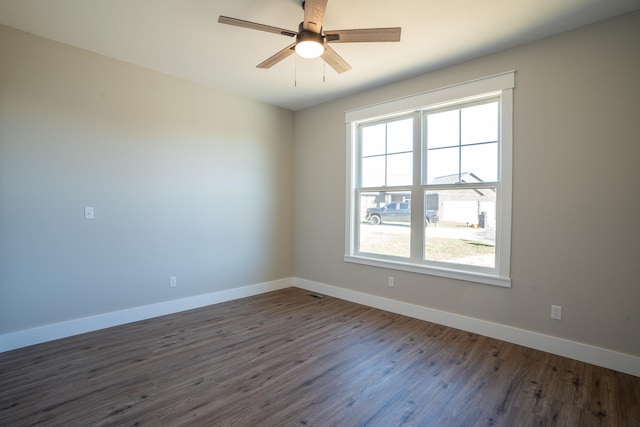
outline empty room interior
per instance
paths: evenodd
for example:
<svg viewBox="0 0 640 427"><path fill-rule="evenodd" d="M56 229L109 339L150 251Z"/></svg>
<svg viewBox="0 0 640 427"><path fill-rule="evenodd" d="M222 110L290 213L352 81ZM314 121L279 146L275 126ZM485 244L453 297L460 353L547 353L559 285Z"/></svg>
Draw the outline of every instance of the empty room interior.
<svg viewBox="0 0 640 427"><path fill-rule="evenodd" d="M371 426L640 426L640 0L451 1L281 0L166 1L0 0L0 425Z"/></svg>

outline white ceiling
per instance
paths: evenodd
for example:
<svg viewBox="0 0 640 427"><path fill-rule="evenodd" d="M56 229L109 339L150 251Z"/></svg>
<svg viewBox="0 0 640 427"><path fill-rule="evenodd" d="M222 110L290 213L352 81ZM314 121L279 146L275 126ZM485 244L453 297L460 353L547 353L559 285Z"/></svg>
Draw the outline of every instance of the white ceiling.
<svg viewBox="0 0 640 427"><path fill-rule="evenodd" d="M339 76L320 59L306 60L293 55L270 69L256 69L256 65L291 43L292 39L279 35L216 23L218 16L224 15L296 31L304 14L299 0L0 0L0 23L50 39L229 92L293 110L298 110L362 90L545 37L640 8L639 0L329 0L324 22L325 30L395 26L403 27L401 43L369 43L333 44L334 48L354 69Z"/></svg>

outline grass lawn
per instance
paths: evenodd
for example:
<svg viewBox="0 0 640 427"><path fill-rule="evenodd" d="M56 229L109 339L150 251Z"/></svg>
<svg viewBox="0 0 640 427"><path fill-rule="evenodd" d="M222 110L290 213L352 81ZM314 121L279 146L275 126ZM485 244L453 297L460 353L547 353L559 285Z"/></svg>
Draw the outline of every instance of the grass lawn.
<svg viewBox="0 0 640 427"><path fill-rule="evenodd" d="M439 261L447 261L474 256L492 254L495 252L495 245L491 245L483 242L461 239L455 239L436 237L427 238L426 245L426 255L427 259Z"/></svg>
<svg viewBox="0 0 640 427"><path fill-rule="evenodd" d="M426 240L426 258L430 260L450 262L462 262L467 263L466 259L477 258L495 254L495 245L490 243L461 237L446 237L428 236ZM376 228L368 228L367 234L362 236L360 244L360 251L409 258L410 254L410 239L408 227L383 228L379 226L372 226ZM448 224L439 224L439 231L448 228L453 229L461 229L459 223L447 228ZM490 257L485 261L471 263L479 265L486 265ZM493 265L493 259L489 265Z"/></svg>

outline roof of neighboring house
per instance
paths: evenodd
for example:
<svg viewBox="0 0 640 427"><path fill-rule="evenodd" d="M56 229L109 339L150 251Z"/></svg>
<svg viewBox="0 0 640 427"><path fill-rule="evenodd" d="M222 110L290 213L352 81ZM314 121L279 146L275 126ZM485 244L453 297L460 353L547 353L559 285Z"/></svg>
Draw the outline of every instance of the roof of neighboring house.
<svg viewBox="0 0 640 427"><path fill-rule="evenodd" d="M483 182L483 180L478 177L474 174L470 172L464 172L460 174L454 174L436 177L429 183L433 185L446 184L469 183Z"/></svg>

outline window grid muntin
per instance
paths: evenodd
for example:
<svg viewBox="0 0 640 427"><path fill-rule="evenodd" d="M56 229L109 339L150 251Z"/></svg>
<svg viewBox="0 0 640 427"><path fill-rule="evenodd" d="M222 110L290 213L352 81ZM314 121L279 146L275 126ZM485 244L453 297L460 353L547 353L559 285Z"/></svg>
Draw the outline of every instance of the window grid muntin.
<svg viewBox="0 0 640 427"><path fill-rule="evenodd" d="M428 183L428 160L430 152L454 148L458 150L458 169L457 173L459 182L463 172L462 167L462 148L482 145L497 144L497 159L496 181L500 181L500 162L499 158L500 154L501 134L501 97L495 94L479 100L455 103L448 103L445 107L439 108L428 108L422 110L423 120L422 119L423 126L422 131L423 143L421 148L423 157L422 168L423 168L422 179L423 185L432 185ZM462 109L491 104L497 102L497 119L496 123L497 129L497 140L492 140L467 144L462 143ZM457 111L458 121L458 140L456 145L439 146L434 148L428 148L428 137L429 131L428 126L428 116L436 114L449 112L451 111Z"/></svg>
<svg viewBox="0 0 640 427"><path fill-rule="evenodd" d="M403 114L405 115L396 116L392 118L372 121L368 121L365 123L359 123L358 126L357 148L356 153L358 161L357 175L357 188L381 188L397 187L397 185L391 186L388 184L389 178L389 169L388 160L389 156L405 154L411 154L415 156L414 144L411 150L394 152L389 152L388 147L389 143L388 138L388 125L393 123L414 118L411 114ZM377 126L385 124L385 149L384 153L363 156L363 134L365 129ZM363 184L363 159L384 158L384 182L382 186L373 186L365 187Z"/></svg>

